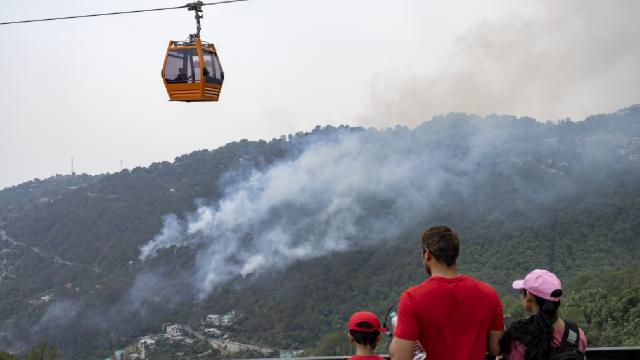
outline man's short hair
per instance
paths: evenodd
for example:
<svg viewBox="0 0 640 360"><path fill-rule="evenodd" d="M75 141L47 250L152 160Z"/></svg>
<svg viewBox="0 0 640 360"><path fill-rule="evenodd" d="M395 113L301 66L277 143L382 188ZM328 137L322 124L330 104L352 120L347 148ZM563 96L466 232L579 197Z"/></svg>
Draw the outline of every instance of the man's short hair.
<svg viewBox="0 0 640 360"><path fill-rule="evenodd" d="M459 245L460 243L458 234L453 230L446 226L435 226L426 230L422 236L422 250L425 251L427 250L431 252L436 259L450 267L456 264L456 260L459 254Z"/></svg>

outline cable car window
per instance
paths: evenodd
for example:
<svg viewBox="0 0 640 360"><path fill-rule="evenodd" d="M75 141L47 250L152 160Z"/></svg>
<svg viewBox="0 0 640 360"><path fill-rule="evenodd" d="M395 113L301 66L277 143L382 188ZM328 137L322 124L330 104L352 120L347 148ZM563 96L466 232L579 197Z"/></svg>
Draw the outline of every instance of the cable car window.
<svg viewBox="0 0 640 360"><path fill-rule="evenodd" d="M200 82L200 68L198 55L196 49L178 49L169 52L165 69L165 78L168 83L196 83Z"/></svg>
<svg viewBox="0 0 640 360"><path fill-rule="evenodd" d="M217 54L205 51L203 55L205 65L204 68L204 72L205 78L207 83L221 84L224 78L220 64Z"/></svg>
<svg viewBox="0 0 640 360"><path fill-rule="evenodd" d="M201 72L200 67L199 58L195 49L191 49L194 53L192 57L191 58L192 63L191 64L192 72L193 76L191 77L195 80L193 82L199 83L201 79Z"/></svg>

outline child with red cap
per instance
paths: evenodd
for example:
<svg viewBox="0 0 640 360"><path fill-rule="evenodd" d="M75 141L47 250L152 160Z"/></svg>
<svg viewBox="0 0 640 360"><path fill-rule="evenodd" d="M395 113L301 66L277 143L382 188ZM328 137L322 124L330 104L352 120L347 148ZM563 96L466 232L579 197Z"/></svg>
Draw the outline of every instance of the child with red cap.
<svg viewBox="0 0 640 360"><path fill-rule="evenodd" d="M349 340L355 345L356 351L356 355L350 357L349 360L383 360L385 359L375 353L375 349L380 340L380 335L382 331L381 325L379 320L375 314L367 311L360 311L353 314L350 319L348 324Z"/></svg>

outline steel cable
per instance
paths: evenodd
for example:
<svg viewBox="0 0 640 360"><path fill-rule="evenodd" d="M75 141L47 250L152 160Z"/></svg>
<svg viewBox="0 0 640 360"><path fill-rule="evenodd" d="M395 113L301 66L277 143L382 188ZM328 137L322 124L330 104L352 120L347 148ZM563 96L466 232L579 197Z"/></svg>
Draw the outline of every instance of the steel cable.
<svg viewBox="0 0 640 360"><path fill-rule="evenodd" d="M183 9L188 7L188 5L182 5L182 6L148 9L126 11L122 11L105 13L93 14L59 17L14 21L4 22L0 22L0 25L6 25L26 23L42 22L49 21L64 20L80 18L84 18L117 15L137 13L160 11L169 10ZM202 3L202 6L218 5L239 2L250 1L248 0L225 0L223 1L214 2L206 3Z"/></svg>

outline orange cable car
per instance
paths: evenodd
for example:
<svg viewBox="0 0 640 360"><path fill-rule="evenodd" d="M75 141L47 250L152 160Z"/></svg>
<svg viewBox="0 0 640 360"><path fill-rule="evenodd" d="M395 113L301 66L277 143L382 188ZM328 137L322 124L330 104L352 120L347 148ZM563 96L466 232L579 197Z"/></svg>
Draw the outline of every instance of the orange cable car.
<svg viewBox="0 0 640 360"><path fill-rule="evenodd" d="M203 2L199 1L188 5L188 9L196 12L197 32L190 35L188 41L170 41L167 51L162 71L163 80L168 94L171 101L182 101L186 102L199 101L218 101L224 78L224 74L214 44L203 42L200 38L200 22Z"/></svg>

